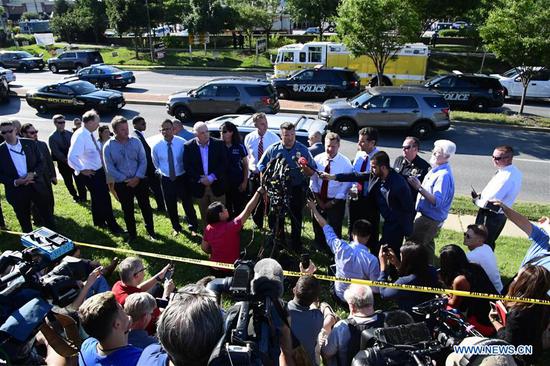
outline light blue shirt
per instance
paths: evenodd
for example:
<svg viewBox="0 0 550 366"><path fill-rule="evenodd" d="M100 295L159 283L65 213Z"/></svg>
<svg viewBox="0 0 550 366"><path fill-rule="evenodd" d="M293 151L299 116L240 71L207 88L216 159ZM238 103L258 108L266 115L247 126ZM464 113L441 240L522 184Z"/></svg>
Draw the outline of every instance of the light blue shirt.
<svg viewBox="0 0 550 366"><path fill-rule="evenodd" d="M122 143L113 137L104 144L103 151L103 155L105 164L106 172L117 183L123 182L133 177L144 178L146 172L147 162L144 148L140 140L134 137L129 137L128 141Z"/></svg>
<svg viewBox="0 0 550 366"><path fill-rule="evenodd" d="M422 182L423 189L435 196L435 205L432 205L423 195L419 194L416 206L416 211L431 219L441 223L446 220L453 200L455 189L455 184L454 179L450 165L447 162L429 171Z"/></svg>
<svg viewBox="0 0 550 366"><path fill-rule="evenodd" d="M306 158L310 166L315 167L316 163L313 158L307 147L300 142L296 141L294 145L289 149L284 146L282 142L275 143L269 146L260 159L258 166L259 171L263 172L266 168L268 163L272 160L276 158L279 153L284 158L290 169L291 185L294 186L303 185L307 184L308 180L302 172L296 160L302 157Z"/></svg>
<svg viewBox="0 0 550 366"><path fill-rule="evenodd" d="M380 273L379 263L377 258L373 255L365 245L355 242L348 243L338 238L331 226L327 224L322 228L328 245L335 256L336 272L336 277L377 280ZM343 301L345 301L343 294L349 285L348 283L340 282L335 282L335 294ZM372 287L373 292L378 292L378 288Z"/></svg>
<svg viewBox="0 0 550 366"><path fill-rule="evenodd" d="M535 225L531 224L532 230L529 240L531 241L531 245L527 251L526 255L523 259L519 270L527 264L536 265L544 267L550 271L550 251L549 236L547 232L543 229ZM550 289L547 294L550 296Z"/></svg>
<svg viewBox="0 0 550 366"><path fill-rule="evenodd" d="M159 171L164 177L170 177L169 171L168 154L168 146L167 141L163 138L153 146L151 154L153 163L157 171ZM176 176L180 176L185 173L183 161L185 140L178 136L174 136L171 142L172 144L172 150L174 161L175 172Z"/></svg>

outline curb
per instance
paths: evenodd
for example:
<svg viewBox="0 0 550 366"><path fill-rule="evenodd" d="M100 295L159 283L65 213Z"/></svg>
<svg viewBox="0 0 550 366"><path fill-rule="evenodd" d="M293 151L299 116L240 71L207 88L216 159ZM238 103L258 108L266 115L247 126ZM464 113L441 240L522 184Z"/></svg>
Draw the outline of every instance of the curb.
<svg viewBox="0 0 550 366"><path fill-rule="evenodd" d="M263 69L259 68L239 68L217 67L208 67L190 66L186 67L182 66L156 66L124 65L110 64L110 65L124 70L145 71L169 70L176 71L180 70L183 71L189 70L198 71L217 71L238 72L249 73L253 72L256 73L260 73L273 72L273 69L267 68Z"/></svg>

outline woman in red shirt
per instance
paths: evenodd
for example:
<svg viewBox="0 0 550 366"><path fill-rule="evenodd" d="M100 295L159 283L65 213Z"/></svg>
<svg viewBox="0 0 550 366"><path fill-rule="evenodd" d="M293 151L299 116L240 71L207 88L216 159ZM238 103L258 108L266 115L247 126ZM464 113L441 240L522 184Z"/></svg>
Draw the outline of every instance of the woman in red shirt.
<svg viewBox="0 0 550 366"><path fill-rule="evenodd" d="M213 261L233 264L239 257L240 253L240 233L244 224L258 203L261 196L265 191L261 186L255 193L242 212L236 217L228 222L229 214L227 208L220 202L214 202L210 204L207 210L206 219L207 225L205 229L201 246L203 251L210 254L210 260Z"/></svg>

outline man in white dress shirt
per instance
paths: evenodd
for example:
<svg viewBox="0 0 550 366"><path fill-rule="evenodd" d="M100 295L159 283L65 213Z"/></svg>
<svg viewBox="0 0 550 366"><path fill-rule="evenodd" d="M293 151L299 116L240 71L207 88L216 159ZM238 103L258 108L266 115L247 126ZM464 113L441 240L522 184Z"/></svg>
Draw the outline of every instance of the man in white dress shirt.
<svg viewBox="0 0 550 366"><path fill-rule="evenodd" d="M107 184L102 153L97 136L93 134L99 128L100 118L95 110L90 110L82 115L83 127L75 131L71 138L71 142L68 154L68 164L75 172L75 174L81 176L82 181L86 187L90 191L91 199L91 206L93 221L94 225L100 227L108 227L113 234L121 234L123 231L116 221L113 213L111 200Z"/></svg>
<svg viewBox="0 0 550 366"><path fill-rule="evenodd" d="M484 225L471 224L473 225L468 225L467 230L464 234L464 245L468 247L469 251L466 255L470 262L479 264L483 268L496 289L500 293L502 294L503 286L495 255L492 249L485 243L488 234L487 229Z"/></svg>
<svg viewBox="0 0 550 366"><path fill-rule="evenodd" d="M261 157L270 145L280 141L279 136L273 132L268 130L268 125L266 115L263 113L255 113L252 117L256 130L248 134L243 141L248 153L247 157L249 166L250 177L249 184L249 191L252 196L260 186L260 174L257 165L261 158ZM253 215L253 220L257 227L262 228L265 208L264 200L261 200Z"/></svg>
<svg viewBox="0 0 550 366"><path fill-rule="evenodd" d="M485 208L489 200L497 200L502 201L507 207L512 207L520 191L522 182L522 174L517 167L512 164L514 152L512 147L507 145L502 145L495 148L492 155L493 163L498 170L480 194L478 195L472 192L475 202L480 208L477 215L475 223L485 225L488 231L488 237L486 242L494 251L495 247L495 243L506 223L506 216L501 211L497 211Z"/></svg>
<svg viewBox="0 0 550 366"><path fill-rule="evenodd" d="M310 187L314 194L319 212L326 219L328 223L335 231L337 237L341 237L342 231L342 225L345 214L346 199L352 184L351 182L340 182L333 180L323 180L315 173L311 178L310 183ZM333 132L328 132L325 138L325 152L318 155L314 158L318 171L322 171L328 174L348 174L353 172L353 167L349 159L338 152L340 145L340 139L339 135ZM315 235L315 241L319 249L327 250L326 241L323 231L315 219L313 222L313 228Z"/></svg>

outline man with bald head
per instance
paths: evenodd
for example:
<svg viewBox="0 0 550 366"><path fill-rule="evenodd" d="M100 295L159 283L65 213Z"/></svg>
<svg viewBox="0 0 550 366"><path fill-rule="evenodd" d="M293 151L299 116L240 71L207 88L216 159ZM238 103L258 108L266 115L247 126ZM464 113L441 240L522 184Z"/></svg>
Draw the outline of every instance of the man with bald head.
<svg viewBox="0 0 550 366"><path fill-rule="evenodd" d="M211 203L217 201L225 203L225 178L227 163L227 156L224 150L224 146L221 140L210 137L206 123L199 121L193 127L193 131L196 137L185 144L184 165L186 173L187 171L192 196L198 201L201 217L204 221L206 217L206 210Z"/></svg>
<svg viewBox="0 0 550 366"><path fill-rule="evenodd" d="M313 157L315 158L316 156L325 152L325 148L323 144L321 132L317 131L314 131L309 134L308 139L308 143L309 145L308 149Z"/></svg>

